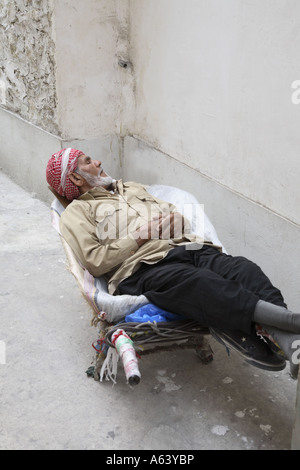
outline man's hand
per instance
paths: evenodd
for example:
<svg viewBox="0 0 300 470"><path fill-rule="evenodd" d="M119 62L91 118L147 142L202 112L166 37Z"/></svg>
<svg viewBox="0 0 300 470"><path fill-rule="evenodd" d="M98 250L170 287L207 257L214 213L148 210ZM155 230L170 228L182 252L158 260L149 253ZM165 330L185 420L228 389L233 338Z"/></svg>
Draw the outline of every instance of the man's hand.
<svg viewBox="0 0 300 470"><path fill-rule="evenodd" d="M172 212L170 213L162 213L155 217L150 221L146 224L140 227L133 235L137 242L139 247L148 241L152 239L159 239L166 240L176 238L182 238L184 227L184 218L180 213L176 212Z"/></svg>
<svg viewBox="0 0 300 470"><path fill-rule="evenodd" d="M184 218L180 213L176 212L171 212L171 213L160 216L159 237L161 239L167 239L182 238L184 229Z"/></svg>

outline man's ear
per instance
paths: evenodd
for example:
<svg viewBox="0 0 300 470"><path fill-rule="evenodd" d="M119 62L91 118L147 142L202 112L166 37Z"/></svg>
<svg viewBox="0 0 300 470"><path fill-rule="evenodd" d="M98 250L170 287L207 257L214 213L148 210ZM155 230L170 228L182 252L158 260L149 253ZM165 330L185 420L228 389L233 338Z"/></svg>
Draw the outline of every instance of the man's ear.
<svg viewBox="0 0 300 470"><path fill-rule="evenodd" d="M82 176L75 172L72 172L68 175L70 180L78 187L82 186L84 184L84 180Z"/></svg>

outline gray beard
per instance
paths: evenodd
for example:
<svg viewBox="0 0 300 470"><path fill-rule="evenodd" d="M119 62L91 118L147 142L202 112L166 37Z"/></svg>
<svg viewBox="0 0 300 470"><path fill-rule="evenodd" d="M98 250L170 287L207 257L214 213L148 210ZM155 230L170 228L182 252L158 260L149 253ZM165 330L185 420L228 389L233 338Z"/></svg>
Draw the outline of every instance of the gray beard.
<svg viewBox="0 0 300 470"><path fill-rule="evenodd" d="M111 176L107 175L106 177L101 177L100 175L96 176L90 174L80 170L75 171L82 176L84 177L84 178L91 187L96 187L100 186L101 187L106 186L110 186L114 180Z"/></svg>

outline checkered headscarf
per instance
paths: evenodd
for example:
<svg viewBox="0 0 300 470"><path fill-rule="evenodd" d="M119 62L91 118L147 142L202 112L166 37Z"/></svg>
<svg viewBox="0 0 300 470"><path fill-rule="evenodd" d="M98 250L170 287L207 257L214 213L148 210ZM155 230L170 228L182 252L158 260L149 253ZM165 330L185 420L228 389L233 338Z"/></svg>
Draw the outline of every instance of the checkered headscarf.
<svg viewBox="0 0 300 470"><path fill-rule="evenodd" d="M52 155L48 163L46 171L46 178L48 183L57 193L71 201L72 200L80 196L80 192L78 187L69 179L68 174L76 170L77 166L77 161L79 156L84 154L83 152L75 149L70 148L66 148Z"/></svg>

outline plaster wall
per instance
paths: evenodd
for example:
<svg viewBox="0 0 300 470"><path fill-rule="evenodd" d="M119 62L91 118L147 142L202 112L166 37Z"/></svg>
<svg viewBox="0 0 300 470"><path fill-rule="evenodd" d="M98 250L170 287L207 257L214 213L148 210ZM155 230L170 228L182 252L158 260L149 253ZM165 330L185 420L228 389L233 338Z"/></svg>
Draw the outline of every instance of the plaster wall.
<svg viewBox="0 0 300 470"><path fill-rule="evenodd" d="M120 60L128 60L127 54L129 21L127 0L120 1L116 0L105 1L101 0L67 0L63 2L59 0L54 0L53 20L56 49L56 73L58 104L58 119L61 136L65 139L91 139L101 136L115 134L124 135L126 128L125 118L132 101L132 89L130 85L132 72L130 68L123 69L119 64Z"/></svg>
<svg viewBox="0 0 300 470"><path fill-rule="evenodd" d="M57 101L55 71L55 46L52 36L52 10L50 0L2 0L0 6L0 103L3 108L15 113L35 125L54 134L58 133Z"/></svg>
<svg viewBox="0 0 300 470"><path fill-rule="evenodd" d="M192 169L244 197L263 206L295 223L300 224L299 158L300 136L299 132L300 116L300 105L292 100L295 82L299 78L300 2L293 0L209 0L169 1L130 0L131 54L135 69L135 113L132 125L132 135L144 141Z"/></svg>
<svg viewBox="0 0 300 470"><path fill-rule="evenodd" d="M119 178L122 170L122 136L128 132L124 117L129 114L132 103L132 67L125 68L118 65L121 60L128 62L128 2L115 0L88 0L84 2L80 0L12 0L4 0L0 6L0 99L0 167L20 185L44 200L49 201L49 192L45 183L45 167L52 153L68 145L79 148L104 161L106 170Z"/></svg>
<svg viewBox="0 0 300 470"><path fill-rule="evenodd" d="M27 121L8 111L0 109L0 120L1 124L0 139L0 169L8 175L18 184L30 193L33 197L37 197L48 203L52 202L53 196L49 190L45 178L46 165L50 157L55 151L68 146L81 149L88 154L92 155L99 159L103 160L106 171L117 178L121 177L122 170L121 159L123 145L120 137L116 135L101 136L97 138L81 140L64 140L59 137L47 132Z"/></svg>
<svg viewBox="0 0 300 470"><path fill-rule="evenodd" d="M127 126L122 124L123 113L127 114L132 102L131 69L124 70L119 64L119 60L128 61L128 1L78 0L11 0L2 0L0 7L0 104L6 109L48 132L66 139L92 139L116 133L124 134Z"/></svg>
<svg viewBox="0 0 300 470"><path fill-rule="evenodd" d="M175 160L170 156L133 137L126 137L124 144L124 161L123 176L125 181L139 181L145 184L161 184L174 186L192 193L204 207L205 212L213 224L222 243L229 254L246 256L260 266L274 284L280 288L289 308L299 311L300 286L299 257L300 247L300 231L299 226L255 203L196 171L183 163Z"/></svg>

